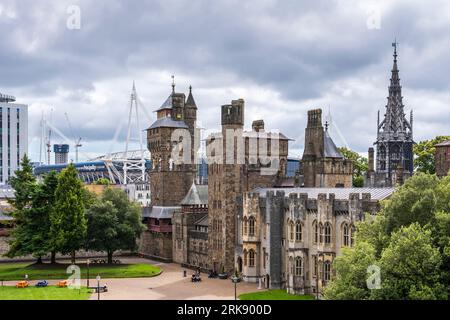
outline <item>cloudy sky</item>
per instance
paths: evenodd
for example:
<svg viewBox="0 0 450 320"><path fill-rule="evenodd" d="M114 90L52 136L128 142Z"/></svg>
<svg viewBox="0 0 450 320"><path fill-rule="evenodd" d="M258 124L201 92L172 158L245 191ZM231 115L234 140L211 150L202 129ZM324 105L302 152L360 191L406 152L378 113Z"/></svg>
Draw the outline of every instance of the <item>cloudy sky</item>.
<svg viewBox="0 0 450 320"><path fill-rule="evenodd" d="M450 4L447 0L425 1L398 0L374 1L343 0L339 1L276 1L272 0L240 1L235 0L143 1L108 0L100 1L41 1L0 0L0 92L17 96L17 102L29 104L29 152L33 160L39 160L40 124L42 112L70 140L74 135L82 137L81 160L112 151L123 150L130 91L134 79L143 109L139 111L142 130L156 118L152 111L161 105L170 93L171 75L175 74L176 90L187 93L190 84L199 109L198 115L202 128L217 130L220 120L220 106L238 98L246 100L246 126L250 127L252 120L263 118L268 129L278 129L294 140L289 148L292 156L300 156L302 152L307 109L321 107L326 115L331 114L333 124L332 135L338 145L346 145L363 154L375 139L377 110L384 111L392 61L392 43L396 37L399 44L399 66L406 112L413 108L415 116L415 140L419 141L443 134L450 134ZM69 115L74 133L70 132L64 113ZM52 143L62 143L64 139L54 134ZM114 141L116 131L119 137Z"/></svg>

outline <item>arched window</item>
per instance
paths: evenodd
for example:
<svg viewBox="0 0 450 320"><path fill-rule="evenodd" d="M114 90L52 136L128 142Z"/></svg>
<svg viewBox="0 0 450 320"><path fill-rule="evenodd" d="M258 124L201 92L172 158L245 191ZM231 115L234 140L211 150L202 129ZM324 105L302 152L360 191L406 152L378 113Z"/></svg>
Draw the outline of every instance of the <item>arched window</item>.
<svg viewBox="0 0 450 320"><path fill-rule="evenodd" d="M349 246L350 244L350 240L349 227L347 223L344 223L343 226L343 246Z"/></svg>
<svg viewBox="0 0 450 320"><path fill-rule="evenodd" d="M323 243L324 233L324 229L322 223L319 223L319 243Z"/></svg>
<svg viewBox="0 0 450 320"><path fill-rule="evenodd" d="M255 251L252 249L250 249L249 252L249 267L254 267L255 265Z"/></svg>
<svg viewBox="0 0 450 320"><path fill-rule="evenodd" d="M248 262L247 264L248 260L248 255L247 250L244 250L243 253L244 258L243 261L244 266L247 266Z"/></svg>
<svg viewBox="0 0 450 320"><path fill-rule="evenodd" d="M297 222L295 228L295 240L298 242L302 241L302 226L300 222Z"/></svg>
<svg viewBox="0 0 450 320"><path fill-rule="evenodd" d="M290 241L294 241L294 223L295 222L291 221L289 223L289 239Z"/></svg>
<svg viewBox="0 0 450 320"><path fill-rule="evenodd" d="M331 242L331 224L327 222L325 225L325 242L326 244L330 244Z"/></svg>
<svg viewBox="0 0 450 320"><path fill-rule="evenodd" d="M330 281L331 277L331 264L329 260L325 261L323 265L324 270L323 277L324 275L323 280L326 281Z"/></svg>
<svg viewBox="0 0 450 320"><path fill-rule="evenodd" d="M350 231L351 231L350 234L350 246L353 246L355 242L355 236L356 230L355 226L352 225Z"/></svg>
<svg viewBox="0 0 450 320"><path fill-rule="evenodd" d="M289 270L290 274L292 274L293 275L295 271L294 261L292 257L290 257L289 260Z"/></svg>
<svg viewBox="0 0 450 320"><path fill-rule="evenodd" d="M243 222L243 234L246 235L247 235L248 231L248 222L246 217L244 217L242 224Z"/></svg>
<svg viewBox="0 0 450 320"><path fill-rule="evenodd" d="M313 231L314 232L313 243L317 243L318 241L318 226L316 221L314 221L312 225Z"/></svg>
<svg viewBox="0 0 450 320"><path fill-rule="evenodd" d="M303 276L303 259L300 257L296 257L295 260L295 276Z"/></svg>
<svg viewBox="0 0 450 320"><path fill-rule="evenodd" d="M255 219L254 217L250 217L248 220L249 228L248 227L249 231L249 236L254 236L255 234Z"/></svg>

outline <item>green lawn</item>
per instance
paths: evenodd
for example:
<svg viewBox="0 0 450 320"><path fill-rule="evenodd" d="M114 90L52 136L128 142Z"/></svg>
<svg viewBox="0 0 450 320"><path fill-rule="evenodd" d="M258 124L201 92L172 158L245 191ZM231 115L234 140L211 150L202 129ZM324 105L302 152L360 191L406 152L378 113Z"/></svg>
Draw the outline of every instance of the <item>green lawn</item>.
<svg viewBox="0 0 450 320"><path fill-rule="evenodd" d="M239 299L242 300L315 300L314 296L310 295L293 295L289 294L284 290L267 290L269 291L264 291L248 293L243 294L239 295Z"/></svg>
<svg viewBox="0 0 450 320"><path fill-rule="evenodd" d="M80 290L74 289L64 288L60 288L53 286L42 288L33 287L23 288L19 289L11 286L0 286L0 300L87 300L92 292L83 286Z"/></svg>
<svg viewBox="0 0 450 320"><path fill-rule="evenodd" d="M43 264L39 265L35 264L19 263L0 263L0 280L8 281L9 280L23 280L26 273L30 280L40 280L63 279L68 278L69 274L66 273L66 269L71 264ZM90 271L90 278L94 279L98 273L103 279L108 278L125 278L148 277L152 277L160 274L161 270L159 267L146 264L125 264L103 265L95 265L91 264L89 269ZM77 264L81 270L81 278L87 278L87 268L85 264Z"/></svg>

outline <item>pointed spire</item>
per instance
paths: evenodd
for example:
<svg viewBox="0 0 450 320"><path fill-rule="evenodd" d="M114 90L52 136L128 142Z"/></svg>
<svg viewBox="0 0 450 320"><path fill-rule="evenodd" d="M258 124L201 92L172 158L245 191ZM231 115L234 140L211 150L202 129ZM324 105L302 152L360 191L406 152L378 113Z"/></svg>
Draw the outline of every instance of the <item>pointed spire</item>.
<svg viewBox="0 0 450 320"><path fill-rule="evenodd" d="M188 97L186 101L186 106L189 106L197 108L195 101L193 97L192 91L192 87L190 84L189 89L189 93Z"/></svg>
<svg viewBox="0 0 450 320"><path fill-rule="evenodd" d="M175 93L175 79L174 81L175 76L173 75L171 76L172 80L172 92Z"/></svg>

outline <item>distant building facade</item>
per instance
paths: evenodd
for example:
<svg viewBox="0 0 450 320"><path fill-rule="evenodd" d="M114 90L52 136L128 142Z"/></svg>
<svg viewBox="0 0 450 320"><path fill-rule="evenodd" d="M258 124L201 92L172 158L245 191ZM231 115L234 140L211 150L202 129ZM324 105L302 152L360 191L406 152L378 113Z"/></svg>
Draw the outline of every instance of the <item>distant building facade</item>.
<svg viewBox="0 0 450 320"><path fill-rule="evenodd" d="M373 148L369 149L369 168L365 178L365 186L370 187L389 187L401 184L409 177L413 174L413 112L410 113L410 121L407 120L405 115L397 61L397 56L396 43L394 43L394 59L389 88L389 95L384 118L380 123L380 114L378 111L376 150L376 160L373 156L374 151Z"/></svg>
<svg viewBox="0 0 450 320"><path fill-rule="evenodd" d="M324 128L322 124L322 109L308 110L308 115L307 126L305 130L305 140L303 158L302 156L300 172L303 177L303 187L345 187L347 188L352 186L353 166L352 162L344 157L338 149L328 133L328 123Z"/></svg>
<svg viewBox="0 0 450 320"><path fill-rule="evenodd" d="M23 157L28 151L28 106L24 104L17 104L14 97L6 95L0 94L0 184L8 184L9 179L20 166L20 162Z"/></svg>
<svg viewBox="0 0 450 320"><path fill-rule="evenodd" d="M436 175L439 177L443 177L447 175L448 175L450 168L450 141L446 141L435 145L435 161Z"/></svg>
<svg viewBox="0 0 450 320"><path fill-rule="evenodd" d="M55 165L62 164L66 164L68 163L69 145L67 144L56 144L54 145Z"/></svg>
<svg viewBox="0 0 450 320"><path fill-rule="evenodd" d="M343 248L353 246L355 239L355 223L363 219L366 213L374 215L380 210L380 201L390 196L394 189L388 188L260 188L244 194L243 207L238 217L239 225L238 243L243 249L237 258L236 269L242 273L244 281L261 283L264 287L274 289L287 289L289 293L302 294L314 294L322 292L322 288L330 281L334 272L332 264L336 256L340 254Z"/></svg>

